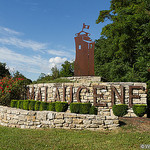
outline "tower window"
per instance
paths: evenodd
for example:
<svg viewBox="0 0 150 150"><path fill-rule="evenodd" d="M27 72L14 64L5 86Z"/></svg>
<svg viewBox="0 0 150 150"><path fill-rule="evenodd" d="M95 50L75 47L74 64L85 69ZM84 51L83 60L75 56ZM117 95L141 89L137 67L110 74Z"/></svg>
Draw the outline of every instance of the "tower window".
<svg viewBox="0 0 150 150"><path fill-rule="evenodd" d="M79 45L79 50L81 50L81 45Z"/></svg>
<svg viewBox="0 0 150 150"><path fill-rule="evenodd" d="M94 45L90 44L90 48L94 47L92 46Z"/></svg>

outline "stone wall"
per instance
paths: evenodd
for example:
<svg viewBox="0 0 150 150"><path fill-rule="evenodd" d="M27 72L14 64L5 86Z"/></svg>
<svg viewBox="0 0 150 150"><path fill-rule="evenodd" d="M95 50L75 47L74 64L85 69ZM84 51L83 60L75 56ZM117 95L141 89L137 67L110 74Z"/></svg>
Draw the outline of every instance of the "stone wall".
<svg viewBox="0 0 150 150"><path fill-rule="evenodd" d="M68 103L75 102L90 102L97 107L98 107L98 115L101 115L105 109L111 109L114 102L116 104L124 103L128 105L129 107L128 114L125 116L134 117L135 115L132 109L132 105L135 104L147 104L146 83L123 82L82 82L80 83L45 83L39 84L29 85L30 99L32 99L50 102L57 101L67 101Z"/></svg>
<svg viewBox="0 0 150 150"><path fill-rule="evenodd" d="M48 128L54 128L73 129L81 129L96 130L100 130L109 129L109 130L117 128L119 124L118 117L114 116L112 112L112 110L109 110L105 109L105 111L103 115L87 115L71 113L62 112L42 111L30 111L13 108L8 107L0 106L0 125L11 127L26 128L34 129L39 128L47 127Z"/></svg>

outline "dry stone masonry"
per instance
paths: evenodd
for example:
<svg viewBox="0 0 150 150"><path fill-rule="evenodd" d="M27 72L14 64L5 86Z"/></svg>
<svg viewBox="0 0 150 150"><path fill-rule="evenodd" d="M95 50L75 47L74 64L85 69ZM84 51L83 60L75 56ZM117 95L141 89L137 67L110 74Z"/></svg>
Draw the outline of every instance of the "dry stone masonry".
<svg viewBox="0 0 150 150"><path fill-rule="evenodd" d="M27 128L33 129L46 127L49 128L53 128L72 129L79 129L98 130L102 130L109 129L109 130L117 128L119 124L118 117L114 116L112 112L108 110L105 111L103 115L87 115L63 112L42 111L30 111L13 108L6 107L2 106L0 106L0 125L6 126L10 127ZM107 116L105 116L107 112L108 113Z"/></svg>

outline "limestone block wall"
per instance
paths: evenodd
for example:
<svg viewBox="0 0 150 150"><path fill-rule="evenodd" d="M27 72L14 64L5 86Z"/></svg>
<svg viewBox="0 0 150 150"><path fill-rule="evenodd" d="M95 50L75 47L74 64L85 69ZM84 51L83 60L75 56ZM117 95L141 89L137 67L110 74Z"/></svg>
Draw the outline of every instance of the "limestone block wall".
<svg viewBox="0 0 150 150"><path fill-rule="evenodd" d="M102 114L105 110L110 109L111 109L113 104L119 104L123 103L123 102L129 106L128 114L125 116L134 117L135 115L132 109L132 105L135 104L147 104L146 83L123 82L82 82L80 83L45 83L39 84L29 85L29 92L30 98L28 95L28 98L44 101L50 102L57 101L67 101L68 103L75 102L90 102L97 107L98 107L98 115Z"/></svg>
<svg viewBox="0 0 150 150"><path fill-rule="evenodd" d="M93 130L116 129L119 125L118 117L114 116L111 110L107 110L103 115L90 115L70 113L62 112L42 111L30 111L13 108L8 107L0 106L0 125L6 126L10 127L27 128L33 129L46 127L49 128L54 128L73 129L84 129Z"/></svg>

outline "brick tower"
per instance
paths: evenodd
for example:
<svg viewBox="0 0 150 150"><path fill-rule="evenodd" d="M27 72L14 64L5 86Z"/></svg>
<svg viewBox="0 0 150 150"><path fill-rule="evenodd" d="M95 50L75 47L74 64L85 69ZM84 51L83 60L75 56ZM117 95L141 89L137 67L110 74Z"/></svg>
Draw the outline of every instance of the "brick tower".
<svg viewBox="0 0 150 150"><path fill-rule="evenodd" d="M74 67L74 75L77 76L94 76L94 48L95 42L93 42L89 36L90 36L90 34L84 31L83 30L84 29L89 29L89 25L87 25L83 24L83 25L82 31L78 32L80 33L74 34L76 35L75 40L76 51L76 55Z"/></svg>

